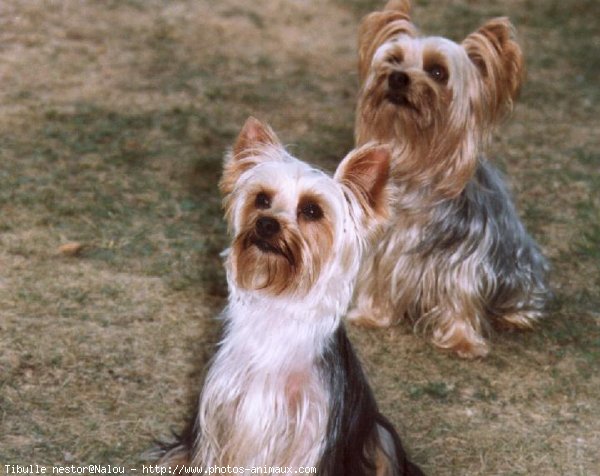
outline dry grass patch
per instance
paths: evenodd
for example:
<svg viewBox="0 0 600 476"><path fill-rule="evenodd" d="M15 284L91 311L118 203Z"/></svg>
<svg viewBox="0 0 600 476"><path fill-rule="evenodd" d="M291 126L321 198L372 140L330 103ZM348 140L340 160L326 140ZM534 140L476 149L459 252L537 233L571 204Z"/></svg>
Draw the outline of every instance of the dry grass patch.
<svg viewBox="0 0 600 476"><path fill-rule="evenodd" d="M7 0L0 7L0 335L0 463L86 463L139 464L154 440L181 426L221 329L216 317L227 293L218 253L228 244L216 189L223 153L249 113L268 120L296 154L331 171L351 146L356 91L355 38L359 16L381 5L369 0L313 2L255 1L28 1ZM405 326L379 331L351 331L383 408L399 427L416 460L432 475L598 475L600 438L600 313L600 147L597 118L600 32L596 21L600 15L597 0L482 2L421 0L415 7L415 19L424 31L460 39L492 15L508 14L518 26L526 48L529 79L511 121L497 134L490 156L509 174L523 218L552 260L556 298L548 317L531 333L498 333L490 358L467 363L433 349ZM60 246L74 241L83 245L77 254L60 252Z"/></svg>

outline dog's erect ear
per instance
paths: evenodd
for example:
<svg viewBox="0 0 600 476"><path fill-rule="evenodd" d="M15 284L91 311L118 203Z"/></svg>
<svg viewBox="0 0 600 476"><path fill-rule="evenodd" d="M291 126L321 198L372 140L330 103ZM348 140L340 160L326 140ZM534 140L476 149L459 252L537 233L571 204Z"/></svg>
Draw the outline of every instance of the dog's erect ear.
<svg viewBox="0 0 600 476"><path fill-rule="evenodd" d="M480 28L465 39L462 44L468 55L477 68L484 82L488 99L488 104L491 121L495 120L511 109L513 102L517 97L524 78L524 64L522 51L515 39L515 29L507 17L500 17L488 21Z"/></svg>
<svg viewBox="0 0 600 476"><path fill-rule="evenodd" d="M247 119L234 144L231 152L226 155L225 160L223 174L219 186L223 195L228 195L232 191L235 184L242 173L254 166L259 162L257 152L266 146L280 146L281 144L276 135L270 127L252 116Z"/></svg>
<svg viewBox="0 0 600 476"><path fill-rule="evenodd" d="M416 29L410 22L410 2L407 0L390 0L383 11L374 12L364 17L360 24L358 38L359 66L359 78L361 85L367 74L374 54L378 47L392 35L399 33L405 33L415 37Z"/></svg>
<svg viewBox="0 0 600 476"><path fill-rule="evenodd" d="M233 146L233 160L239 160L250 154L258 148L265 145L280 145L280 142L273 130L267 125L263 123L254 117L250 116L244 124Z"/></svg>
<svg viewBox="0 0 600 476"><path fill-rule="evenodd" d="M352 151L342 160L335 173L334 179L341 183L354 195L367 218L379 221L386 218L389 213L389 195L388 184L390 173L391 151L389 147L373 143L369 143Z"/></svg>

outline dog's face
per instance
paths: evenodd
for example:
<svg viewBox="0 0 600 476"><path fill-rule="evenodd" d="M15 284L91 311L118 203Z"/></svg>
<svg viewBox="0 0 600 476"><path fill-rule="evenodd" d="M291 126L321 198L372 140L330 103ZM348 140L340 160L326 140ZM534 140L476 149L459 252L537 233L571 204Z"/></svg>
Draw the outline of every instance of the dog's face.
<svg viewBox="0 0 600 476"><path fill-rule="evenodd" d="M481 93L478 89L477 72L475 65L471 62L463 48L451 41L443 38L434 37L416 38L405 32L393 36L382 44L374 53L364 87L364 94L375 125L376 138L380 140L393 140L400 133L409 140L417 141L428 131L444 132L451 122L466 123L470 115L477 116L480 109Z"/></svg>
<svg viewBox="0 0 600 476"><path fill-rule="evenodd" d="M513 28L507 18L499 18L489 21L459 44L445 38L420 36L410 20L410 6L407 1L393 0L383 11L370 14L362 21L359 36L359 73L361 84L356 126L356 138L359 145L371 140L389 142L406 147L433 173L438 173L436 166L454 167L453 174L470 175L481 146L487 141L493 125L509 110L521 84L523 69L521 49L513 39Z"/></svg>
<svg viewBox="0 0 600 476"><path fill-rule="evenodd" d="M479 129L494 122L511 105L519 90L523 74L522 52L514 39L514 29L507 18L498 18L489 21L459 44L445 38L420 36L410 20L410 6L407 1L392 0L384 11L371 13L362 21L359 36L359 73L362 85L359 112L368 115L358 121L369 121L374 137L365 138L359 142L370 140L394 140L398 132L407 133L413 130L421 135L431 130L443 133L446 127L463 128L471 118Z"/></svg>
<svg viewBox="0 0 600 476"><path fill-rule="evenodd" d="M251 117L244 126L226 162L221 187L225 197L226 216L234 238L230 253L231 272L235 285L242 289L259 291L273 295L305 295L325 272L334 268L344 272L349 260L355 261L357 240L366 238L374 224L384 218L387 211L385 188L389 166L389 153L384 148L368 147L348 156L341 164L335 179L290 156L284 149L271 129Z"/></svg>

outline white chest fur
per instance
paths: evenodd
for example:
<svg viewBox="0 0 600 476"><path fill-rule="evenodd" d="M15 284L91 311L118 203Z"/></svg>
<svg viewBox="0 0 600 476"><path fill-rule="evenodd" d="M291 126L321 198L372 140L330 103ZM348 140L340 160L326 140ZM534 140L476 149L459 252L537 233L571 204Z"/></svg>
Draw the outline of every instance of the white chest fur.
<svg viewBox="0 0 600 476"><path fill-rule="evenodd" d="M226 466L316 466L323 449L327 428L329 409L329 397L326 383L322 380L317 363L339 321L337 317L319 317L310 309L294 308L294 304L281 305L269 300L251 300L246 296L233 299L226 311L227 327L226 335L208 373L200 403L199 422L200 431L196 464Z"/></svg>

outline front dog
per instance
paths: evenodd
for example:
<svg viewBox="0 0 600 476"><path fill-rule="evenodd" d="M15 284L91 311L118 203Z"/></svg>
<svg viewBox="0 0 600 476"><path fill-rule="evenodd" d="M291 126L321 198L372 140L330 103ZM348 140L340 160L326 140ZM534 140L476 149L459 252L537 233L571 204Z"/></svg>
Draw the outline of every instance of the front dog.
<svg viewBox="0 0 600 476"><path fill-rule="evenodd" d="M523 328L529 327L540 315L549 293L545 283L547 263L520 221L500 173L483 158L482 154L495 124L509 112L521 84L523 73L522 52L513 38L513 28L507 18L492 19L458 45L445 38L420 36L410 20L409 1L391 0L383 11L370 14L362 22L359 35L359 73L361 84L355 131L358 146L372 140L392 143L393 149L392 173L396 196L391 224L367 260L357 283L356 305L349 315L350 320L366 325L384 326L406 317L420 328L430 330L434 345L455 351L462 357L484 356L489 351L485 336L493 323L503 323Z"/></svg>
<svg viewBox="0 0 600 476"><path fill-rule="evenodd" d="M229 227L234 239L225 259L230 297L223 315L226 325L225 336L207 374L195 418L178 443L170 447L160 461L162 465L222 466L251 467L316 467L318 475L418 475L422 472L407 460L395 430L380 413L340 320L350 303L363 249L388 213L388 179L390 155L388 149L369 145L347 155L332 178L287 154L271 129L251 117L246 123L226 161L221 187Z"/></svg>

